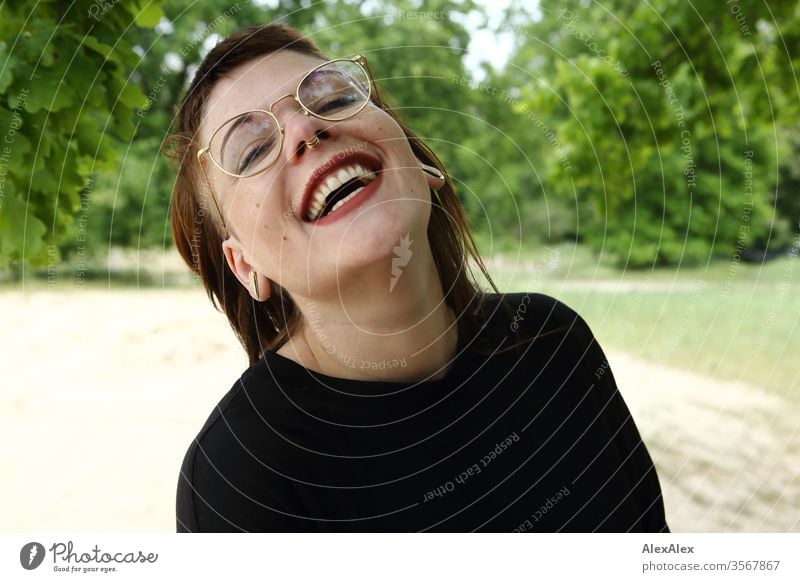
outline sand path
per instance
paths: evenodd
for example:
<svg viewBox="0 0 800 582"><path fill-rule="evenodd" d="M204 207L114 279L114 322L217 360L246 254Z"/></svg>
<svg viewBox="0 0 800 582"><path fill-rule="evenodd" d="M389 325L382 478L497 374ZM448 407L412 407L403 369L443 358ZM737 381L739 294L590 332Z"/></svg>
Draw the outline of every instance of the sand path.
<svg viewBox="0 0 800 582"><path fill-rule="evenodd" d="M0 484L0 531L174 531L174 497L179 465L187 446L215 404L246 366L246 360L223 316L214 312L200 289L189 290L1 292L0 423L4 435L0 455L5 477ZM657 466L664 491L669 523L674 531L800 531L800 407L752 386L721 381L635 359L626 354L608 351L612 368Z"/></svg>

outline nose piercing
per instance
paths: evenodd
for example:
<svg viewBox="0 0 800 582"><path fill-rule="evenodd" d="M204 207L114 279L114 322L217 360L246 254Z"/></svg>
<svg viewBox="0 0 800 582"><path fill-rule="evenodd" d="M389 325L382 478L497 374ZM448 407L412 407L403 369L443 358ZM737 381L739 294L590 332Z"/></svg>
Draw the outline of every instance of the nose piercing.
<svg viewBox="0 0 800 582"><path fill-rule="evenodd" d="M317 135L315 134L312 139L306 140L305 141L306 146L310 149L313 149L319 145L320 141Z"/></svg>

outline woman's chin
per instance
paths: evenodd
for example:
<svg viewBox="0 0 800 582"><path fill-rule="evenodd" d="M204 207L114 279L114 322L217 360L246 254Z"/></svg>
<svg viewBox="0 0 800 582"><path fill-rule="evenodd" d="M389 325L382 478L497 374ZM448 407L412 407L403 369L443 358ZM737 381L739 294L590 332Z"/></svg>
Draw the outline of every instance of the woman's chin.
<svg viewBox="0 0 800 582"><path fill-rule="evenodd" d="M371 258L390 256L394 247L398 245L403 237L421 231L419 221L425 217L419 215L416 205L407 200L392 200L371 204L350 215L342 218L333 228L317 229L313 235L312 246L326 252Z"/></svg>
<svg viewBox="0 0 800 582"><path fill-rule="evenodd" d="M371 220L355 225L335 240L326 240L324 245L316 245L323 240L314 241L318 251L309 261L311 277L324 284L320 279L332 279L334 286L340 287L350 281L358 281L373 274L379 278L386 274L388 287L388 277L395 262L399 268L404 268L425 241L424 232L422 237L417 237L413 228L402 228L398 222Z"/></svg>

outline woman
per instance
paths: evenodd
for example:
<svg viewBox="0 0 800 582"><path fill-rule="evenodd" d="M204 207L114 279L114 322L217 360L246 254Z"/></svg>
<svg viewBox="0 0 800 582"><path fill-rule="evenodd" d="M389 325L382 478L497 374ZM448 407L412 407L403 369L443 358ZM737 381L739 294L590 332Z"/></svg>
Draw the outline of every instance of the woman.
<svg viewBox="0 0 800 582"><path fill-rule="evenodd" d="M484 293L470 278L469 258L488 280L452 185L435 155L383 104L364 57L330 60L296 30L276 24L247 28L218 43L201 64L179 110L170 154L178 163L172 210L173 234L178 250L225 312L252 363L216 407L187 452L180 473L177 497L177 531L667 531L657 474L599 348L585 322L564 305L544 295Z"/></svg>

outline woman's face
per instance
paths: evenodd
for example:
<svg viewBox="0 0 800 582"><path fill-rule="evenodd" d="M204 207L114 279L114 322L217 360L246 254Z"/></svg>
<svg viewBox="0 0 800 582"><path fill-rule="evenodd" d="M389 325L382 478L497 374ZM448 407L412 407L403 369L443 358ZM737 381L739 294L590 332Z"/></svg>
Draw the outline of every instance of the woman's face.
<svg viewBox="0 0 800 582"><path fill-rule="evenodd" d="M402 130L388 114L371 103L349 120L331 122L305 115L293 97L276 102L273 112L284 129L283 147L277 161L266 170L248 178L231 178L209 161L205 166L222 209L231 236L222 244L229 264L241 282L249 287L252 269L258 273L263 298L266 279L278 282L294 297L337 297L343 286L354 283L357 275L387 272L387 289L394 249L406 235L421 244L425 241L430 208L429 184ZM209 98L201 128L201 141L205 144L214 130L236 114L253 109L266 109L283 95L294 94L298 83L308 71L323 62L312 56L283 49L241 65L216 84ZM314 222L304 212L326 180L316 177L333 175L356 164L375 171L376 179L338 209ZM320 144L311 149L302 144L318 134Z"/></svg>

